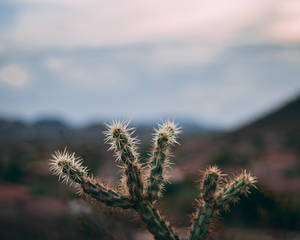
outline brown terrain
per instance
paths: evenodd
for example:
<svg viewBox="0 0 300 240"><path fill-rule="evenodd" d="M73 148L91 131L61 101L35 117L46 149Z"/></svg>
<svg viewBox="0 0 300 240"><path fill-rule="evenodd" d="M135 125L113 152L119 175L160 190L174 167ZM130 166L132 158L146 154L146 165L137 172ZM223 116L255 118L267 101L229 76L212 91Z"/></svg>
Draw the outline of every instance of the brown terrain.
<svg viewBox="0 0 300 240"><path fill-rule="evenodd" d="M172 184L167 185L165 197L162 201L161 208L167 205L172 210L166 210L166 214L173 215L175 224L180 229L185 229L187 222L181 219L191 212L194 197L198 195L196 181L204 167L217 164L227 175L244 168L256 175L259 181L259 190L249 199L243 200L241 206L236 208L226 219L226 224L219 228L215 239L229 238L244 239L245 234L251 239L295 239L299 237L300 217L300 97L291 102L245 126L230 132L206 134L186 134L181 137L179 146L174 150L174 165L170 172ZM111 153L106 151L108 147L103 144L101 132L104 128L102 124L75 130L57 121L41 122L31 125L16 121L1 120L0 128L0 239L61 239L65 238L78 239L141 239L150 239L143 227L128 219L135 218L129 214L102 214L101 209L93 207L78 198L70 188L58 183L56 178L48 174L48 159L55 149L62 149L66 146L83 157L87 165L94 175L103 177L108 183L116 183L118 171ZM138 130L138 135L149 142L150 129ZM144 157L151 147L147 144L139 146ZM108 230L114 228L113 234Z"/></svg>

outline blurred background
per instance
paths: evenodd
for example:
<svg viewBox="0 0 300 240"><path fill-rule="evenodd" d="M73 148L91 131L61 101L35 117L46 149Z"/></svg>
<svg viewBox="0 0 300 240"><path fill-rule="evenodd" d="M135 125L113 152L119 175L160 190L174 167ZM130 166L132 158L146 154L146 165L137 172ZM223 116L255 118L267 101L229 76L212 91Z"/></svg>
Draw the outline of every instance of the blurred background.
<svg viewBox="0 0 300 240"><path fill-rule="evenodd" d="M182 126L183 133L179 140L180 144L174 150L173 167L170 171L171 179L160 205L161 210L179 230L183 234L189 224L188 215L193 212L194 199L200 191L196 181L201 176L200 171L209 165L216 164L230 175L243 168L247 169L259 178L259 190L255 190L249 199L245 198L228 213L224 214L211 239L300 239L300 2L296 0L262 0L158 1L43 0L0 0L0 239L153 239L131 212L109 211L81 200L72 189L58 183L57 178L49 175L48 160L55 150L67 147L81 156L93 174L112 184L117 184L119 171L107 146L103 142L104 123L117 119L131 119L131 126L137 126L137 136L143 141L138 148L143 159L151 149L151 135L158 122L169 119L174 120Z"/></svg>

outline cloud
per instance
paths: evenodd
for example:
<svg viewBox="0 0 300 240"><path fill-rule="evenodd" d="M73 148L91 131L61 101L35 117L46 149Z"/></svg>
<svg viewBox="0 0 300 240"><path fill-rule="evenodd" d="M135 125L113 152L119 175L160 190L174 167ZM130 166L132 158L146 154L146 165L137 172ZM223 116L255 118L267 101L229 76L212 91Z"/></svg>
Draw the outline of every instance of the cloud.
<svg viewBox="0 0 300 240"><path fill-rule="evenodd" d="M4 84L9 86L14 87L20 88L26 86L29 82L29 74L23 67L13 64L9 64L0 68L0 82L4 83Z"/></svg>
<svg viewBox="0 0 300 240"><path fill-rule="evenodd" d="M16 17L16 23L14 28L11 32L11 38L17 45L31 48L80 47L92 47L131 44L174 39L199 39L214 42L224 43L234 38L241 31L260 22L273 1L265 0L250 0L239 2L232 0L222 1L218 0L206 1L200 1L192 0L187 3L179 0L153 1L118 1L76 1L63 0L59 1L33 1L36 7L22 9Z"/></svg>
<svg viewBox="0 0 300 240"><path fill-rule="evenodd" d="M220 46L216 46L210 43L201 43L193 41L185 42L175 43L166 44L157 46L154 50L152 56L154 61L164 65L169 65L173 66L184 67L190 65L208 64L214 61L215 59L223 50Z"/></svg>
<svg viewBox="0 0 300 240"><path fill-rule="evenodd" d="M13 2L20 5L19 10L15 15L14 23L9 31L5 32L0 40L2 51L9 50L21 50L68 49L110 47L141 44L157 44L152 57L163 65L207 64L213 61L229 47L236 44L247 44L251 42L273 41L283 43L300 41L300 3L294 0L279 1L273 0L247 0L243 1L227 0L220 0L204 1L192 0L187 3L180 0L150 1L133 0L129 1L112 1L88 0L84 1L76 0L14 0Z"/></svg>
<svg viewBox="0 0 300 240"><path fill-rule="evenodd" d="M53 76L67 86L65 87L71 86L74 88L79 88L83 90L94 91L98 91L98 93L108 93L108 92L125 90L128 85L128 80L126 85L125 82L124 76L121 76L118 70L114 65L106 64L100 64L95 67L91 66L86 62L86 58L84 59L73 58L68 56L52 56L44 59L44 66L49 72Z"/></svg>
<svg viewBox="0 0 300 240"><path fill-rule="evenodd" d="M60 59L62 58L53 57L49 57L44 60L44 66L49 70L53 72L55 72L63 69L65 66L64 60Z"/></svg>
<svg viewBox="0 0 300 240"><path fill-rule="evenodd" d="M277 4L275 10L274 8L274 13L275 17L274 18L267 27L266 35L270 38L277 42L290 43L296 43L300 41L300 2L295 0L289 1L283 1Z"/></svg>
<svg viewBox="0 0 300 240"><path fill-rule="evenodd" d="M299 47L296 43L300 41L298 35L299 1L255 0L238 1L234 0L214 0L210 1L196 0L185 2L181 0L150 1L142 0L121 1L81 0L3 0L4 4L16 9L0 23L0 63L5 65L0 69L1 75L0 102L10 102L1 106L1 112L16 112L24 115L37 116L41 113L58 112L79 121L89 120L93 114L104 117L127 116L135 119L159 117L168 115L191 116L204 121L230 126L238 124L296 93L299 89ZM15 92L16 87L25 87L30 83L30 87ZM9 12L4 8L0 8L0 15Z"/></svg>

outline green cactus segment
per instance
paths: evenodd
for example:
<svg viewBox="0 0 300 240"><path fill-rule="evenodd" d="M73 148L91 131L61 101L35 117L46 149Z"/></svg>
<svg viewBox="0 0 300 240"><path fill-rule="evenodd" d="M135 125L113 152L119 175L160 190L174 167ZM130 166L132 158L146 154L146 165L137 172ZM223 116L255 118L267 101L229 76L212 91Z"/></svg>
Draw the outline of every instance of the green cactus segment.
<svg viewBox="0 0 300 240"><path fill-rule="evenodd" d="M165 161L166 161L167 153L167 148L169 140L167 135L165 134L160 134L155 144L155 147L152 155L152 159L150 163L150 169L149 185L147 191L148 195L150 199L154 200L158 199L161 193L163 187L164 179L163 173Z"/></svg>
<svg viewBox="0 0 300 240"><path fill-rule="evenodd" d="M117 149L120 153L120 158L125 164L129 164L136 161L135 155L133 151L133 147L131 141L129 141L128 134L124 134L121 129L115 129L113 133L113 138L114 138Z"/></svg>
<svg viewBox="0 0 300 240"><path fill-rule="evenodd" d="M52 172L64 181L79 184L83 192L89 196L104 203L109 206L112 206L124 208L129 208L133 206L128 198L123 196L112 189L98 182L94 178L89 177L85 167L83 167L81 163L81 159L75 156L75 154L68 153L65 149L63 152L56 152L52 157L50 164Z"/></svg>
<svg viewBox="0 0 300 240"><path fill-rule="evenodd" d="M247 196L250 192L250 188L255 187L256 179L249 174L245 171L233 179L221 189L217 192L216 199L217 207L221 209L226 211L229 210L229 206L230 202L237 203L242 195Z"/></svg>
<svg viewBox="0 0 300 240"><path fill-rule="evenodd" d="M82 183L84 177L87 176L87 173L82 167L75 164L67 160L63 160L57 163L59 168L60 166L62 174L67 177L69 181L70 180L76 183Z"/></svg>
<svg viewBox="0 0 300 240"><path fill-rule="evenodd" d="M131 197L134 201L141 201L143 197L143 185L141 177L142 175L141 170L141 166L137 163L136 162L128 165L126 165L124 166L126 182L126 186L128 187L129 193Z"/></svg>
<svg viewBox="0 0 300 240"><path fill-rule="evenodd" d="M109 206L116 207L124 208L125 209L130 208L134 205L130 203L130 199L124 196L123 196L112 189L106 187L102 184L91 178L87 177L88 178L84 178L81 184L81 189L82 187L83 192L94 199L104 203Z"/></svg>
<svg viewBox="0 0 300 240"><path fill-rule="evenodd" d="M220 171L215 167L210 167L204 172L203 177L201 181L200 187L201 193L198 202L196 213L193 214L191 231L189 239L192 240L201 239L206 239L207 235L209 234L209 230L213 221L213 219L218 212L215 207L216 203L215 198L215 194L223 177Z"/></svg>
<svg viewBox="0 0 300 240"><path fill-rule="evenodd" d="M122 161L124 163L124 167L125 173L127 177L127 181L126 185L128 188L131 196L134 201L140 201L143 197L143 183L142 178L141 167L137 160L136 154L134 148L135 148L132 141L130 136L125 129L119 128L115 128L112 132L112 136L114 143L118 156Z"/></svg>
<svg viewBox="0 0 300 240"><path fill-rule="evenodd" d="M165 167L169 165L168 159L169 149L170 145L176 143L176 137L179 131L176 125L172 122L167 122L159 126L159 128L156 132L154 136L154 145L151 157L151 160L149 164L150 169L150 173L149 177L148 182L147 194L150 200L157 200L161 195L164 185L166 181L164 171Z"/></svg>
<svg viewBox="0 0 300 240"><path fill-rule="evenodd" d="M169 225L162 217L157 209L155 209L151 203L147 201L139 204L138 209L140 213L142 219L146 225L147 228L149 232L151 232L156 240L179 240L179 237L175 234L173 230Z"/></svg>
<svg viewBox="0 0 300 240"><path fill-rule="evenodd" d="M203 196L203 199L207 202L214 201L214 196L217 189L222 179L222 175L218 168L214 167L211 167L207 169L204 174L203 177L200 188L201 188Z"/></svg>
<svg viewBox="0 0 300 240"><path fill-rule="evenodd" d="M216 215L216 211L214 208L204 201L199 201L197 213L193 216L192 230L189 237L189 240L204 240L208 237L209 231L215 215Z"/></svg>
<svg viewBox="0 0 300 240"><path fill-rule="evenodd" d="M53 174L58 176L61 181L65 182L69 182L81 183L83 178L88 175L87 174L87 170L85 166L84 168L81 163L82 160L78 157L76 157L74 153L69 153L66 148L64 151L56 151L53 155L52 153L52 157L50 160L50 170Z"/></svg>

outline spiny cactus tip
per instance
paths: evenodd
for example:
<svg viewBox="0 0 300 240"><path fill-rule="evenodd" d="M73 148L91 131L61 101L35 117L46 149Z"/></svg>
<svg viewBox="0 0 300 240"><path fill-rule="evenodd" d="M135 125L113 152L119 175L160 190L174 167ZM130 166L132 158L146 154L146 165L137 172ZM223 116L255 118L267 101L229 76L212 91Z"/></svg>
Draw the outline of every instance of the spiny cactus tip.
<svg viewBox="0 0 300 240"><path fill-rule="evenodd" d="M237 180L241 180L250 186L255 187L255 183L257 183L257 177L252 176L249 171L248 173L246 170L243 170L241 174L236 177Z"/></svg>
<svg viewBox="0 0 300 240"><path fill-rule="evenodd" d="M112 121L111 123L105 124L107 128L104 132L105 137L105 142L109 144L110 146L108 150L113 150L115 153L116 160L119 161L122 159L122 154L124 150L124 148L128 148L128 149L136 158L138 155L136 151L136 146L139 142L137 138L132 136L135 131L135 128L128 128L130 121Z"/></svg>
<svg viewBox="0 0 300 240"><path fill-rule="evenodd" d="M164 135L168 137L168 140L169 144L178 144L177 140L177 136L181 133L181 127L180 127L173 121L168 120L168 121L158 124L158 129L156 129L153 139L155 143L156 142L160 136Z"/></svg>
<svg viewBox="0 0 300 240"><path fill-rule="evenodd" d="M107 129L103 132L106 137L106 142L112 141L113 140L119 137L119 135L121 132L125 134L131 135L133 133L134 129L135 128L128 128L130 121L120 121L122 120L115 121L115 120L110 123L105 123L106 128Z"/></svg>
<svg viewBox="0 0 300 240"><path fill-rule="evenodd" d="M52 154L49 165L50 165L50 170L53 175L57 175L62 182L67 182L71 179L73 180L79 176L83 176L87 175L87 168L82 166L82 160L80 157L76 157L75 154L70 152L65 148L63 151L57 151L53 154Z"/></svg>

